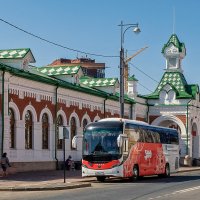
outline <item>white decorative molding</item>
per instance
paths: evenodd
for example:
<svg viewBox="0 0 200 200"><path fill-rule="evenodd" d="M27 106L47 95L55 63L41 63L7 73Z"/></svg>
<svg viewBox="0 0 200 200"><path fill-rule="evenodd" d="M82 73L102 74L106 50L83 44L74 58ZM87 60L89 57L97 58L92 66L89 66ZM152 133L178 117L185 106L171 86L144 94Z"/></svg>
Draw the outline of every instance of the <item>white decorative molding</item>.
<svg viewBox="0 0 200 200"><path fill-rule="evenodd" d="M70 115L69 119L69 123L70 125L71 118L74 117L76 121L76 127L79 128L80 128L80 122L79 117L75 111L75 109L71 115Z"/></svg>
<svg viewBox="0 0 200 200"><path fill-rule="evenodd" d="M101 119L98 115L97 113L97 117L96 115L93 121L94 122L99 121Z"/></svg>
<svg viewBox="0 0 200 200"><path fill-rule="evenodd" d="M20 90L19 93L19 99L24 99L24 91Z"/></svg>
<svg viewBox="0 0 200 200"><path fill-rule="evenodd" d="M41 96L38 94L36 94L36 102L41 102Z"/></svg>
<svg viewBox="0 0 200 200"><path fill-rule="evenodd" d="M88 114L87 115L87 111L82 118L81 123L81 127L83 127L83 120L86 119L89 124L91 122L91 120Z"/></svg>
<svg viewBox="0 0 200 200"><path fill-rule="evenodd" d="M17 106L14 102L9 102L9 108L13 109L15 118L15 120L20 120L20 112L18 107Z"/></svg>
<svg viewBox="0 0 200 200"><path fill-rule="evenodd" d="M39 121L40 122L42 122L42 117L45 112L48 116L49 122L51 124L53 124L53 117L51 112L47 107L43 109L40 114Z"/></svg>
<svg viewBox="0 0 200 200"><path fill-rule="evenodd" d="M22 120L25 120L25 115L28 110L30 110L33 116L33 121L35 122L39 121L37 119L37 114L35 108L31 105L27 105L29 106L26 106L23 112L22 116Z"/></svg>
<svg viewBox="0 0 200 200"><path fill-rule="evenodd" d="M57 113L57 118L60 114L62 116L63 120L63 125L66 126L67 126L67 118L65 112L63 110L59 110Z"/></svg>
<svg viewBox="0 0 200 200"><path fill-rule="evenodd" d="M173 115L163 115L159 117L154 120L151 124L157 126L159 126L162 122L167 121L172 121L174 122L180 127L181 131L181 135L183 136L187 134L186 132L186 128L182 121L180 119Z"/></svg>

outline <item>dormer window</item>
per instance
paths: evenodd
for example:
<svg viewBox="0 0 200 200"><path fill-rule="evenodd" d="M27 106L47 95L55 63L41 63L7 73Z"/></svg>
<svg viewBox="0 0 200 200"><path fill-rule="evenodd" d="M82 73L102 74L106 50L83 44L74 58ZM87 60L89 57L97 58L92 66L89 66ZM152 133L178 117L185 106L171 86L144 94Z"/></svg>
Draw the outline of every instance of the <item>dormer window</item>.
<svg viewBox="0 0 200 200"><path fill-rule="evenodd" d="M176 68L177 66L177 62L176 64L177 59L175 58L169 58L169 68Z"/></svg>

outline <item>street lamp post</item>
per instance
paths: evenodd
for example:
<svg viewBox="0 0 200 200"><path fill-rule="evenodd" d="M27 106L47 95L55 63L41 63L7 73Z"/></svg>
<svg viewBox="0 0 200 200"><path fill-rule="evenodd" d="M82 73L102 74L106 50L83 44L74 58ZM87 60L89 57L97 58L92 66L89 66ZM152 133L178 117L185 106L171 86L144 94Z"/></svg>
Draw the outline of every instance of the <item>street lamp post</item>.
<svg viewBox="0 0 200 200"><path fill-rule="evenodd" d="M119 98L120 102L120 117L123 118L124 118L124 64L125 66L124 59L124 46L123 48L124 42L124 36L126 31L130 28L135 28L132 30L136 33L139 33L140 31L139 26L138 28L138 23L136 24L123 24L123 22L122 20L120 25L119 25L121 28L121 41L120 58L120 100ZM123 28L126 27L126 28L124 31Z"/></svg>

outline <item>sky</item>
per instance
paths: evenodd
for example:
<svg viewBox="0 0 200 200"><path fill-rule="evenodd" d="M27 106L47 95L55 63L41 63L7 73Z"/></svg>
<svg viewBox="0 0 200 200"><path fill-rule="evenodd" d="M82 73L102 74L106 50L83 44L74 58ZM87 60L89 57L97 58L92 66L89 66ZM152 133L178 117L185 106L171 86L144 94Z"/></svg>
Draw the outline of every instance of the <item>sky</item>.
<svg viewBox="0 0 200 200"><path fill-rule="evenodd" d="M75 59L77 57L87 57L93 59L98 63L105 63L106 67L106 77L115 77L119 78L120 74L119 69L119 57L121 41L121 30L119 25L122 20L124 24L133 24L138 23L141 30L141 34L135 34L129 28L124 35L124 48L128 56L133 54L142 48L148 46L146 50L142 52L131 60L130 65L129 75L135 75L138 80L138 94L149 94L156 89L158 83L161 79L165 68L165 59L161 52L162 48L173 33L177 34L180 41L185 43L187 54L182 63L182 67L188 84L196 84L200 85L200 70L199 59L200 37L200 1L196 0L22 0L18 1L12 0L7 1L0 0L0 19L4 20L26 31L44 39L63 46L67 48L62 48L46 42L25 33L1 21L0 22L0 49L30 48L36 60L35 66L44 66L49 64L56 59L63 58ZM79 52L66 49L68 48L72 49L80 51ZM89 55L96 54L102 56ZM88 54L80 53L82 51Z"/></svg>

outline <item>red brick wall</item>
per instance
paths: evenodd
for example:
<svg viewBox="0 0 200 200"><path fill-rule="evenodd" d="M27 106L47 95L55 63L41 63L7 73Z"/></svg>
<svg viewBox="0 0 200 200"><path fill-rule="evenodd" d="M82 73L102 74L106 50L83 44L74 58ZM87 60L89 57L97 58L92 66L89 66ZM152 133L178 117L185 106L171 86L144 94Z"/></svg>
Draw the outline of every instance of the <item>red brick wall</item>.
<svg viewBox="0 0 200 200"><path fill-rule="evenodd" d="M50 101L42 100L39 102L37 102L35 98L27 97L26 97L23 99L19 99L17 95L11 94L9 95L9 99L10 101L12 97L13 102L18 106L20 114L20 119L22 119L22 115L24 110L26 106L28 106L31 101L31 105L35 108L37 115L38 120L39 120L40 114L43 109L47 106L50 111L51 111L53 118L55 117L55 105ZM88 108L84 108L80 109L78 108L80 107L72 105L69 107L65 107L67 106L63 103L58 103L58 109L59 111L62 106L62 109L65 113L68 121L67 122L69 125L69 119L71 114L74 112L79 116L80 123L81 121L86 112L89 116L92 122L97 115L101 118L104 118L104 114L103 112L102 114L100 110L96 110L92 111ZM106 112L105 115L107 117L120 117L116 114L112 115L111 114L110 112ZM1 102L1 97L0 100Z"/></svg>
<svg viewBox="0 0 200 200"><path fill-rule="evenodd" d="M146 119L141 117L136 117L136 120L146 122Z"/></svg>
<svg viewBox="0 0 200 200"><path fill-rule="evenodd" d="M152 115L153 116L149 116L149 124L151 124L155 119L159 117L160 116L156 116Z"/></svg>
<svg viewBox="0 0 200 200"><path fill-rule="evenodd" d="M186 119L187 121L186 115L177 115L176 117L180 119L183 123L185 126L186 124Z"/></svg>

